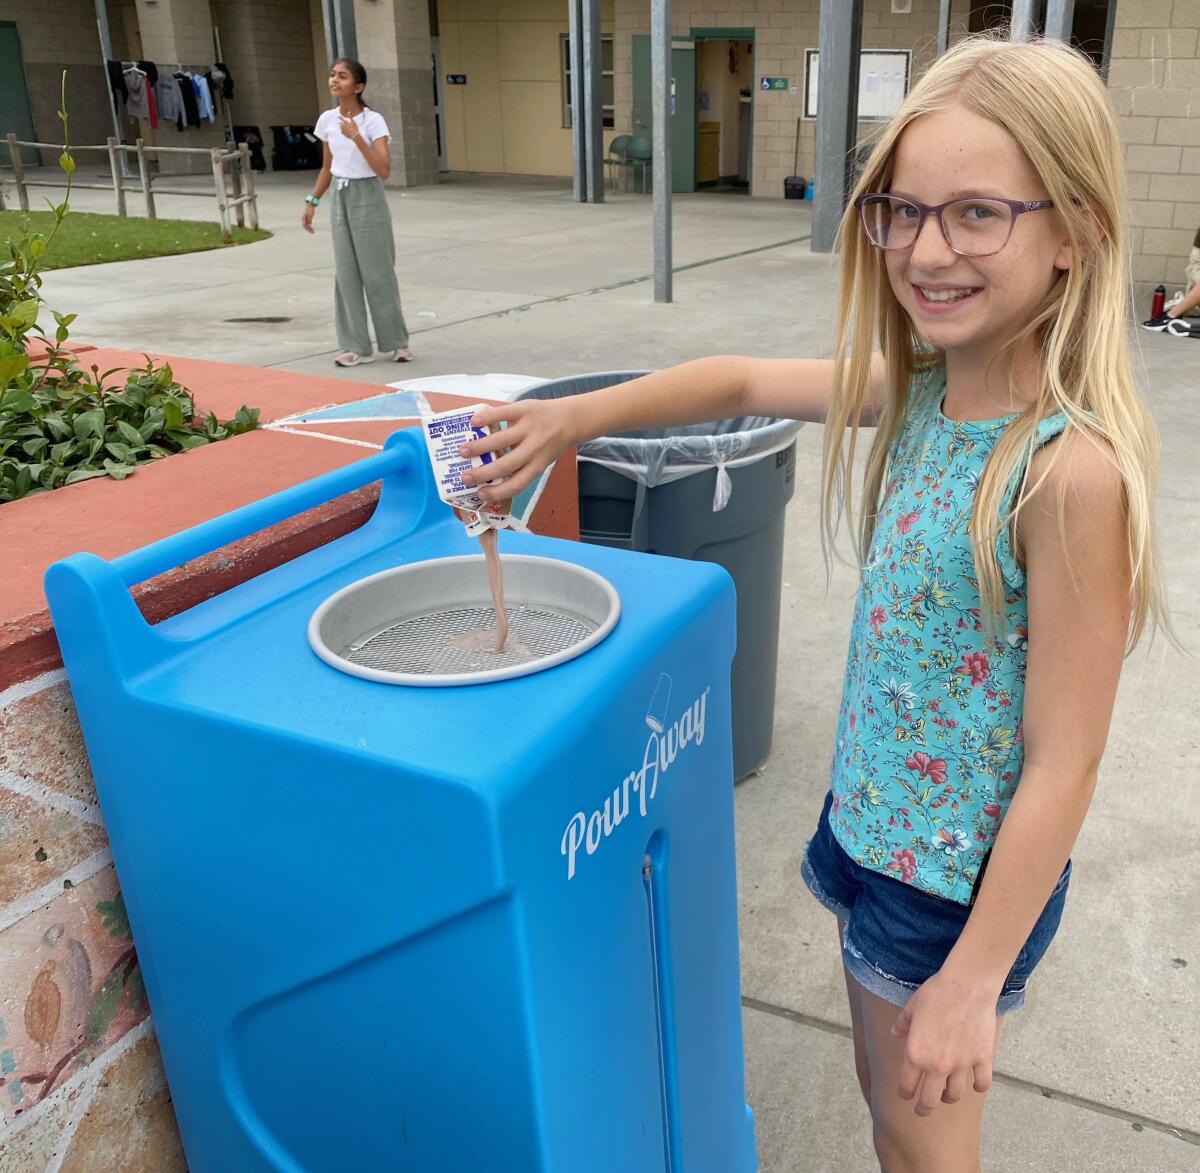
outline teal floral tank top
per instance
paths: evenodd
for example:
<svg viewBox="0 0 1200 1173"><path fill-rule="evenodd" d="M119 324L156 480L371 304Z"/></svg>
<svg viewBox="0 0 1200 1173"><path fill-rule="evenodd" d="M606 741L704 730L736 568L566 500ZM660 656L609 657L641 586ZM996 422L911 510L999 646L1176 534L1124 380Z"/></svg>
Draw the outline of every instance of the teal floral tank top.
<svg viewBox="0 0 1200 1173"><path fill-rule="evenodd" d="M1005 587L1005 620L998 636L988 634L971 547L970 526L976 490L989 455L1012 417L974 422L952 422L942 413L946 373L940 368L913 378L906 421L893 449L882 506L857 596L831 773L833 832L844 850L860 865L960 904L971 903L976 882L1019 781L1023 762L1022 719L1027 652L1027 599L1024 573L1016 559L1006 525L996 549ZM1038 445L1061 433L1067 421L1059 414L1039 425ZM1015 471L1000 509L1007 514L1025 471Z"/></svg>

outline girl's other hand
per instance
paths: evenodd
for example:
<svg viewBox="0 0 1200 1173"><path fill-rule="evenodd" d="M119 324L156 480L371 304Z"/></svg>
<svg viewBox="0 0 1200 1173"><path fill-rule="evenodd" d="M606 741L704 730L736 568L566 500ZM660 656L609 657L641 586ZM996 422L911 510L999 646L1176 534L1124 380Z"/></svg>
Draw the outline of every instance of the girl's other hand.
<svg viewBox="0 0 1200 1173"><path fill-rule="evenodd" d="M929 1116L940 1102L956 1103L973 1091L984 1094L991 1087L999 1027L996 1011L997 990L989 987L968 985L943 969L923 984L901 1010L892 1032L894 1037L907 1039L899 1074L899 1095L906 1100L918 1099L914 1110L918 1116Z"/></svg>
<svg viewBox="0 0 1200 1173"><path fill-rule="evenodd" d="M339 115L339 122L341 133L346 137L355 140L359 135L359 128L355 120L344 115Z"/></svg>
<svg viewBox="0 0 1200 1173"><path fill-rule="evenodd" d="M305 204L301 222L304 230L310 234L315 234L315 230L313 227L313 220L316 208L310 204Z"/></svg>
<svg viewBox="0 0 1200 1173"><path fill-rule="evenodd" d="M477 479L490 480L499 477L507 478L503 484L480 490L490 501L511 498L526 487L551 464L561 451L574 443L570 422L572 413L570 399L557 400L531 400L485 408L474 415L474 426L495 428L490 435L462 446L460 455L473 457L489 452L506 452L480 472L479 479L471 473L463 474L464 483L473 484ZM508 427L499 429L500 421L507 421Z"/></svg>

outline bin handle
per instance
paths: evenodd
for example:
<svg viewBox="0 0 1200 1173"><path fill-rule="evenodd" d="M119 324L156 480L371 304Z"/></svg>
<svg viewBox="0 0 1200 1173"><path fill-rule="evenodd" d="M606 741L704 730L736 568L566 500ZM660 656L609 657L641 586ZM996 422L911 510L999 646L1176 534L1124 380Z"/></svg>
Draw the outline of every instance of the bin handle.
<svg viewBox="0 0 1200 1173"><path fill-rule="evenodd" d="M388 476L405 470L415 458L412 444L402 440L403 432L390 438L383 452L292 487L112 560L110 564L127 588L137 584Z"/></svg>

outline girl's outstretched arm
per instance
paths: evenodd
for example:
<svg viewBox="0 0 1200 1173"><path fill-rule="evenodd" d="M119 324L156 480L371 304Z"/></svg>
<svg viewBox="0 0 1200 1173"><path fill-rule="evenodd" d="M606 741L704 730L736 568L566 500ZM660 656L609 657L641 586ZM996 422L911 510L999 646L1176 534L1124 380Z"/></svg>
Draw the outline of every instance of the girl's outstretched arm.
<svg viewBox="0 0 1200 1173"><path fill-rule="evenodd" d="M802 359L765 359L736 356L715 356L689 362L602 390L556 400L528 400L488 408L475 416L475 423L490 427L506 420L509 427L463 447L464 456L511 448L488 468L487 478L508 477L503 487L485 491L489 496L507 498L522 490L564 449L587 440L624 431L691 424L746 415L776 416L820 423L824 419L832 393L834 368L832 360ZM881 403L885 376L882 358L875 355L872 392ZM865 415L863 424L875 423L876 413L872 406Z"/></svg>
<svg viewBox="0 0 1200 1173"><path fill-rule="evenodd" d="M952 1102L973 1086L981 1092L990 1085L996 1002L1007 975L1063 872L1092 797L1109 727L1128 635L1131 582L1122 480L1108 449L1076 433L1054 442L1065 449L1020 514L1018 537L1026 559L1029 642L1023 724L1025 762L1019 785L997 837L976 902L962 934L941 970L920 988L902 1012L895 1033L907 1035L906 1058L901 1070L901 1094L910 1099L919 1092L917 1112L927 1115L943 1096ZM1035 484L1049 462L1049 445L1032 462L1029 479Z"/></svg>

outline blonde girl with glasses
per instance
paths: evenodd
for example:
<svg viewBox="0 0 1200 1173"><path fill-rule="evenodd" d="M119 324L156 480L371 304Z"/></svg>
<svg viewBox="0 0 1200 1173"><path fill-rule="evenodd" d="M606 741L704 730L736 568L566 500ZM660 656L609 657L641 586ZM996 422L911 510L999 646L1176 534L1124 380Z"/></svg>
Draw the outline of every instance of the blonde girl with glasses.
<svg viewBox="0 0 1200 1173"><path fill-rule="evenodd" d="M476 422L509 428L466 447L470 454L507 448L487 475L508 475L503 496L519 491L566 446L616 432L746 415L777 415L824 424L823 532L827 551L843 514L852 519L860 577L827 796L800 870L812 894L836 915L859 1081L870 1112L880 1168L888 1173L967 1173L980 1168L981 1122L1005 1015L1021 1006L1030 977L1057 930L1070 878L1069 857L1093 794L1124 658L1147 627L1167 622L1152 518L1159 440L1130 370L1122 150L1107 93L1088 60L1063 44L971 38L946 53L919 81L873 151L842 224L840 320L833 361L716 357L698 360L593 394L486 409ZM861 490L855 485L855 456L868 446Z"/></svg>

